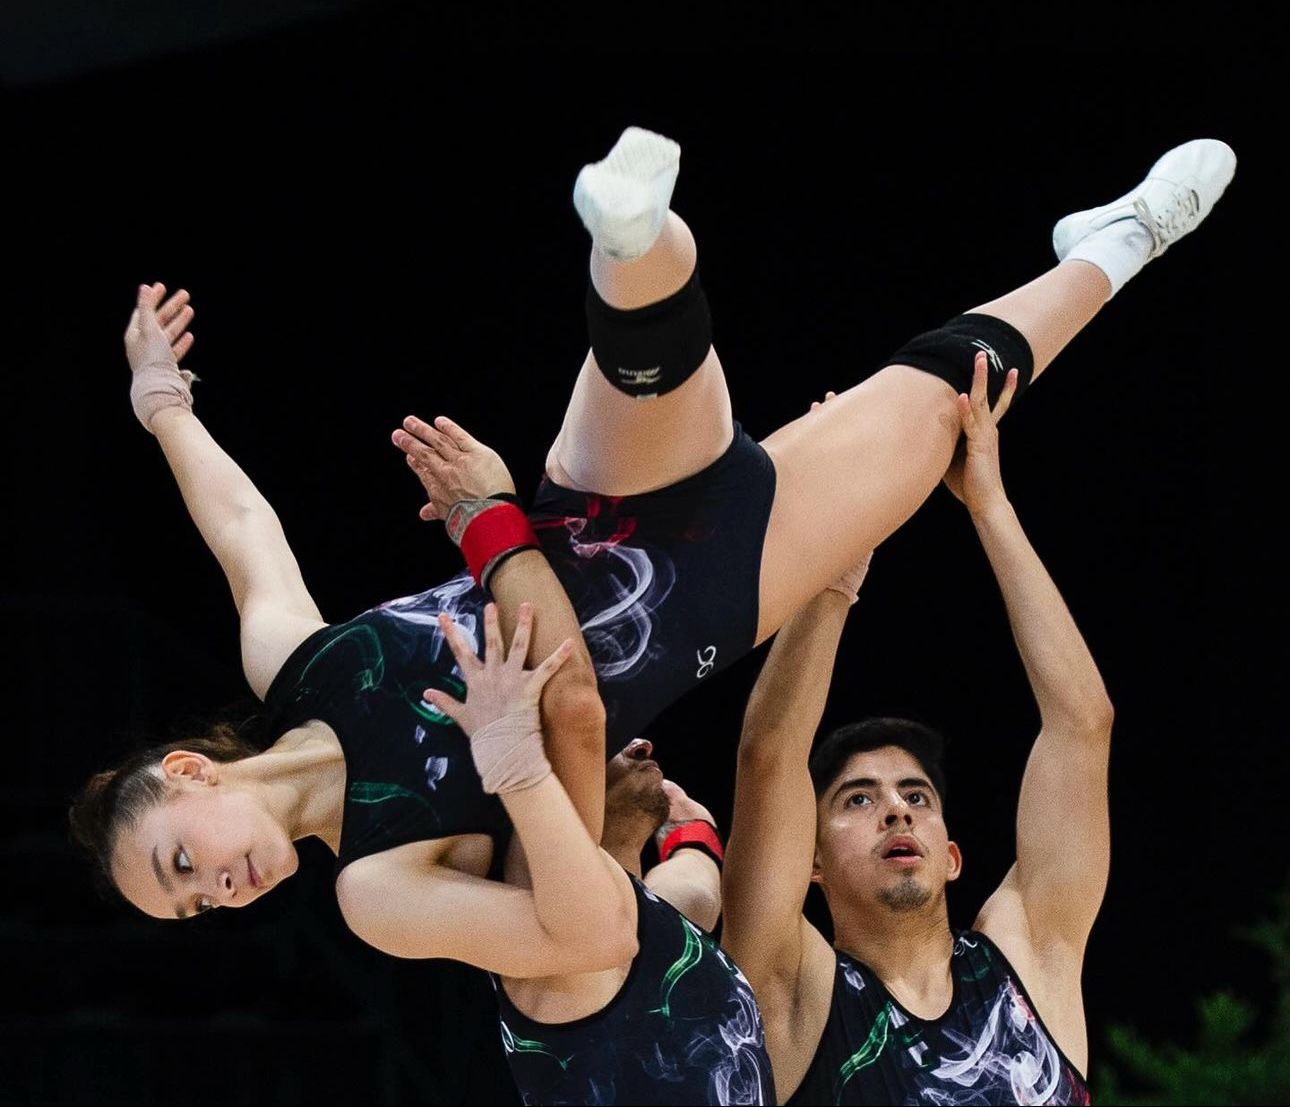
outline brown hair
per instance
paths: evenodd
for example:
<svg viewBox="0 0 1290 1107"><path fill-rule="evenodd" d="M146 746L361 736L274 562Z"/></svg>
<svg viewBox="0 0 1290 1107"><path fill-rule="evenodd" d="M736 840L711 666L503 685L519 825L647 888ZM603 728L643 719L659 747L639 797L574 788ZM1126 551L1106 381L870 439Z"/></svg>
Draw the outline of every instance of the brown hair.
<svg viewBox="0 0 1290 1107"><path fill-rule="evenodd" d="M130 755L116 768L94 774L72 802L68 814L72 840L94 865L96 877L103 891L117 892L112 875L112 856L119 833L133 825L149 810L165 799L169 789L166 782L153 771L168 753L180 750L203 754L215 761L225 763L247 758L260 752L231 725L218 723L203 737L178 740L141 749Z"/></svg>
<svg viewBox="0 0 1290 1107"><path fill-rule="evenodd" d="M900 718L872 718L840 727L829 734L810 754L809 769L817 799L833 784L853 755L891 746L903 749L919 762L943 805L947 786L943 765L945 740L939 732L918 722Z"/></svg>

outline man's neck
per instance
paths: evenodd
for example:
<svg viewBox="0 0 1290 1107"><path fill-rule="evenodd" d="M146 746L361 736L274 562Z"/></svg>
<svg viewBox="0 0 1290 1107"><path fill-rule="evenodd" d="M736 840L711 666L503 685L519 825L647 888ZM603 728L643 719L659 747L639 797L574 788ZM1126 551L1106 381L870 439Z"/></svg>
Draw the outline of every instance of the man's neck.
<svg viewBox="0 0 1290 1107"><path fill-rule="evenodd" d="M652 827L638 823L634 820L618 821L607 818L601 840L601 847L621 866L630 874L638 878L642 878L641 853L653 832Z"/></svg>
<svg viewBox="0 0 1290 1107"><path fill-rule="evenodd" d="M900 912L868 905L861 909L843 907L835 913L835 948L863 963L876 974L891 993L912 1013L925 1018L937 1017L948 1005L953 992L950 967L954 938L948 919L946 903L942 895L916 911Z"/></svg>

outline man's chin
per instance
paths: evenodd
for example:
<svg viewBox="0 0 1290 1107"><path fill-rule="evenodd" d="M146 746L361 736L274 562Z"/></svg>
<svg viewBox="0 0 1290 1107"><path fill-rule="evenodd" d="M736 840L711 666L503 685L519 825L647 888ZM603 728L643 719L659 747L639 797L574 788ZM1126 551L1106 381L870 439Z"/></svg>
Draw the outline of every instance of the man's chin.
<svg viewBox="0 0 1290 1107"><path fill-rule="evenodd" d="M897 912L915 911L925 906L932 900L934 893L930 888L917 881L910 875L897 882L883 887L878 894L878 900L887 909Z"/></svg>

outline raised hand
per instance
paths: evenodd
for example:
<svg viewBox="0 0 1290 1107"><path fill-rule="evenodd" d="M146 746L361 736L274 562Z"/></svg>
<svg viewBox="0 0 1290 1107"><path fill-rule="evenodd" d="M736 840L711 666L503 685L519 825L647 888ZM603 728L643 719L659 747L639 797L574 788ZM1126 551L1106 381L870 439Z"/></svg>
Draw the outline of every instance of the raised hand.
<svg viewBox="0 0 1290 1107"><path fill-rule="evenodd" d="M163 302L165 286L158 284L139 286L135 309L130 318L124 336L125 350L132 372L131 401L136 415L147 430L156 413L164 407L179 406L192 409L190 385L196 378L192 372L179 369L178 363L191 348L195 337L187 329L195 310L188 304L189 294L182 289Z"/></svg>
<svg viewBox="0 0 1290 1107"><path fill-rule="evenodd" d="M946 486L975 516L994 503L1005 498L999 465L997 424L1009 407L1016 390L1018 371L1014 368L1009 371L1004 388L993 410L989 406L987 391L988 360L985 352L976 355L971 395L959 394L958 399L958 412L964 432L950 466L943 479Z"/></svg>
<svg viewBox="0 0 1290 1107"><path fill-rule="evenodd" d="M524 668L532 626L532 605L521 603L509 654L505 652L495 604L489 603L484 611L485 655L482 661L475 655L447 614L439 615L439 625L455 657L468 689L464 703L436 689L428 689L422 694L437 710L453 719L470 738L472 754L486 792L504 794L536 785L552 771L543 748L538 701L543 687L569 656L574 642L567 638L532 671Z"/></svg>
<svg viewBox="0 0 1290 1107"><path fill-rule="evenodd" d="M433 426L412 415L404 420L403 428L392 433L393 444L404 452L408 465L418 476L430 500L418 513L423 520L445 519L453 504L462 500L481 499L499 493L514 493L515 485L504 462L494 450L478 441L454 422L442 416L436 418Z"/></svg>
<svg viewBox="0 0 1290 1107"><path fill-rule="evenodd" d="M675 782L665 779L662 783L662 787L669 800L669 812L666 820L655 833L656 843L661 844L670 832L681 824L696 820L702 820L715 825L715 820L707 808L693 799Z"/></svg>

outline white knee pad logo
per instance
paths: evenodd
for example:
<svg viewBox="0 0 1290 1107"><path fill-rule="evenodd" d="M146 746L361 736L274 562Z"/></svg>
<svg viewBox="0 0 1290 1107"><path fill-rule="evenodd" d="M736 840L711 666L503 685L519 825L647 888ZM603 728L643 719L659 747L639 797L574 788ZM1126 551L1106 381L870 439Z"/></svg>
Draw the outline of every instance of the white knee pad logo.
<svg viewBox="0 0 1290 1107"><path fill-rule="evenodd" d="M990 368L993 372L1000 373L1004 372L1002 360L998 354L990 345L979 339L974 339L971 344L978 349L986 353Z"/></svg>
<svg viewBox="0 0 1290 1107"><path fill-rule="evenodd" d="M716 651L715 645L711 645L703 649L697 650L696 655L699 665L696 676L699 680L705 677L713 668L715 663Z"/></svg>

